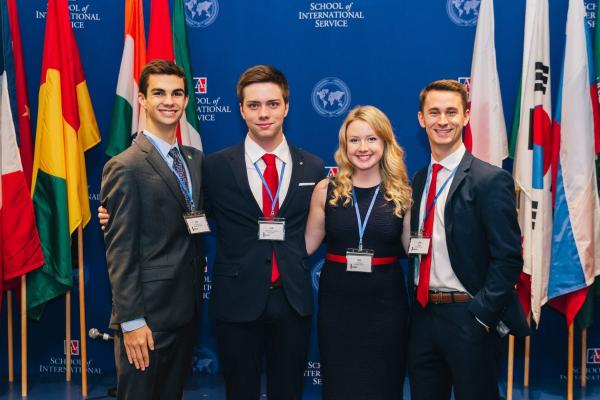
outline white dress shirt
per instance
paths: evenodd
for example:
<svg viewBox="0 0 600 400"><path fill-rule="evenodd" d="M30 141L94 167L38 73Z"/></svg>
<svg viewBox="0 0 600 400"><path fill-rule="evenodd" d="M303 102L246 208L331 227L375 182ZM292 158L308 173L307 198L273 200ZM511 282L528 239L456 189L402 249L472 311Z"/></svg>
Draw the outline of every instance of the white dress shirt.
<svg viewBox="0 0 600 400"><path fill-rule="evenodd" d="M466 150L463 144L458 149L441 161L435 161L432 156L430 166L436 163L440 164L444 167L438 172L436 186L436 190L439 191L444 182L450 177L446 185L437 199L433 210L435 217L433 225L431 251L430 290L449 291L457 291L466 292L465 288L458 279L453 271L449 257L446 241L446 236L444 216L444 212L446 201L454 176L451 177L452 171L457 168L464 155ZM426 201L428 193L428 187L425 187L421 197L419 217L419 228L423 227L423 221L425 214ZM415 284L418 284L418 270L415 279Z"/></svg>
<svg viewBox="0 0 600 400"><path fill-rule="evenodd" d="M247 135L244 143L245 153L245 161L247 174L249 183L253 196L261 209L263 204L262 193L263 183L254 165L255 162L263 175L266 168L266 164L262 158L263 155L268 153ZM291 154L285 136L282 142L270 153L276 155L276 166L278 174L278 178L281 179L282 166L285 164L284 174L279 194L279 207L281 207L288 191L291 179L292 171L292 163ZM271 194L275 197L275 192Z"/></svg>

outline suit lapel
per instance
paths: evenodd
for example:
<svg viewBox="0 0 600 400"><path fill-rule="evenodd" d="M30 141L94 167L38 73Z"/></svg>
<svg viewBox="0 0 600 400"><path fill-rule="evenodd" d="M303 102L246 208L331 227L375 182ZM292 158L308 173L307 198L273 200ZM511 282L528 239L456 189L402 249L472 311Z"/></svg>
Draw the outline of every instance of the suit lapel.
<svg viewBox="0 0 600 400"><path fill-rule="evenodd" d="M143 151L147 154L146 159L153 168L162 179L184 210L187 210L187 206L179 185L173 173L159 152L148 140L144 134L137 134L136 143L140 148Z"/></svg>
<svg viewBox="0 0 600 400"><path fill-rule="evenodd" d="M453 179L449 190L444 209L444 216L447 235L452 231L453 217L451 204L453 199L453 197L457 190L462 184L467 175L471 165L473 157L472 154L467 151L464 155L462 159L457 167L456 173Z"/></svg>
<svg viewBox="0 0 600 400"><path fill-rule="evenodd" d="M229 160L231 164L232 172L239 188L246 198L256 206L257 214L261 216L263 215L262 208L257 202L250 187L247 169L246 167L244 142L243 142L233 148L231 154L230 152Z"/></svg>
<svg viewBox="0 0 600 400"><path fill-rule="evenodd" d="M411 231L416 233L418 229L419 220L420 204L425 184L427 171L427 167L419 171L415 176L413 182L413 203L411 211Z"/></svg>
<svg viewBox="0 0 600 400"><path fill-rule="evenodd" d="M198 211L202 206L199 201L200 201L201 181L201 171L198 170L201 168L201 160L197 160L189 149L183 146L180 146L184 159L184 161L187 165L190 175L192 182L192 197Z"/></svg>
<svg viewBox="0 0 600 400"><path fill-rule="evenodd" d="M286 196L282 204L280 204L280 211L283 215L291 202L293 197L296 193L298 189L298 184L302 179L304 175L304 160L298 149L293 146L289 145L290 152L292 161L292 173L289 185Z"/></svg>

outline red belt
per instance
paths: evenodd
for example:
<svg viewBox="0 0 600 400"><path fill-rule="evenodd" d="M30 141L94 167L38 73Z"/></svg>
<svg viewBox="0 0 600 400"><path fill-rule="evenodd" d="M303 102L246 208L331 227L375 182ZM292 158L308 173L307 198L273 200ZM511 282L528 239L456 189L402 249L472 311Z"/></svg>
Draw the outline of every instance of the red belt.
<svg viewBox="0 0 600 400"><path fill-rule="evenodd" d="M395 263L399 258L392 256L394 257L374 257L370 260L372 265L383 265ZM336 263L347 264L347 260L346 256L337 255L335 254L327 253L325 257L327 261L335 262Z"/></svg>

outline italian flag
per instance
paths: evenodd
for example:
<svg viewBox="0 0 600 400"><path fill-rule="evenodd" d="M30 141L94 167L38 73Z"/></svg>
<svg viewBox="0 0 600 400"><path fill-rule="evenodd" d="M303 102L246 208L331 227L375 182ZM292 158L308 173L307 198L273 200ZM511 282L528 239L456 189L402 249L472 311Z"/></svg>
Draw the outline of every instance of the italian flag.
<svg viewBox="0 0 600 400"><path fill-rule="evenodd" d="M106 155L115 156L124 150L130 145L132 136L138 131L139 111L138 97L140 73L146 62L146 48L142 0L125 0L125 36L124 47L121 62L109 135L106 147Z"/></svg>
<svg viewBox="0 0 600 400"><path fill-rule="evenodd" d="M32 189L35 211L46 264L28 276L27 305L33 318L39 318L45 302L64 293L72 287L71 235L79 225L85 226L91 217L89 206L87 181L84 152L100 142L100 136L79 56L79 52L70 23L67 0L49 0L47 13L36 133Z"/></svg>

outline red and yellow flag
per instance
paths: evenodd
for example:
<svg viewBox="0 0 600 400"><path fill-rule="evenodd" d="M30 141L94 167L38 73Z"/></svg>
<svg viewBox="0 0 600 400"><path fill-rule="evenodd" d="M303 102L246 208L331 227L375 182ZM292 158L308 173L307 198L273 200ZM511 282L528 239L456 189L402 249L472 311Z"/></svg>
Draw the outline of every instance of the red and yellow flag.
<svg viewBox="0 0 600 400"><path fill-rule="evenodd" d="M90 219L90 214L84 152L100 142L100 136L80 60L78 49L70 23L67 0L49 0L48 4L36 133L32 190L35 210L46 263L42 268L31 274L28 280L27 302L31 317L40 317L41 306L50 299L62 294L72 286L72 268L70 244L71 234L81 223L84 227Z"/></svg>

